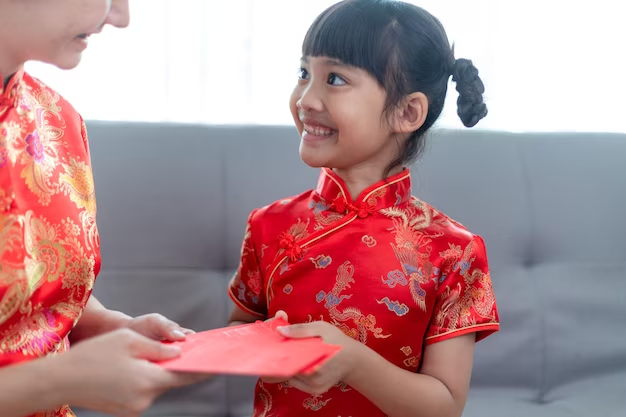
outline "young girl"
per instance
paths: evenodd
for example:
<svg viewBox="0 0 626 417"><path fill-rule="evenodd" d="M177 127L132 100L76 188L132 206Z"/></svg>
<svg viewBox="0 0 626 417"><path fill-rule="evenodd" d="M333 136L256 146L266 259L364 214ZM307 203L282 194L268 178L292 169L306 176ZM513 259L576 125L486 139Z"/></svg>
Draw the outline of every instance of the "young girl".
<svg viewBox="0 0 626 417"><path fill-rule="evenodd" d="M407 167L424 146L424 135L441 114L450 75L459 93L458 113L465 126L472 127L488 113L482 99L483 85L471 61L455 58L441 23L422 8L396 0L345 0L327 9L316 19L304 39L299 81L290 100L291 110L301 138L300 156L309 166L322 168L316 188L251 212L243 244L240 267L228 290L236 305L231 318L232 323L251 322L284 313L293 325L281 329L287 337L320 336L329 343L344 346L341 352L311 375L300 375L286 382L264 378L257 383L253 416L415 416L457 417L462 414L469 386L475 344L500 328L483 239L411 194L411 176Z"/></svg>

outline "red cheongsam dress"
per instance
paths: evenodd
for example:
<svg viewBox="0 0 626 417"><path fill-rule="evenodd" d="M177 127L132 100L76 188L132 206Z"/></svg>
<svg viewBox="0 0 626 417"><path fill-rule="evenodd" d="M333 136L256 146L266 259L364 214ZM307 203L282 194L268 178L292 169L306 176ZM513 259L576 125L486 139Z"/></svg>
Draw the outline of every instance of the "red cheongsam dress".
<svg viewBox="0 0 626 417"><path fill-rule="evenodd" d="M240 267L229 288L230 296L240 308L263 319L273 316L279 310L284 310L293 324L321 320L332 323L349 336L363 343L397 366L413 372L419 371L422 352L426 345L469 333L475 333L478 341L499 329L499 320L489 272L484 241L461 225L411 195L410 171L406 170L366 189L356 200L352 200L345 184L332 170L322 169L316 189L253 211L250 215L243 243ZM312 396L287 385L259 382L257 382L253 416L344 416L385 416L380 410L358 392L345 384L339 384L323 395Z"/></svg>
<svg viewBox="0 0 626 417"><path fill-rule="evenodd" d="M90 295L100 266L99 240L96 225L96 204L85 125L77 112L55 92L21 70L12 77L4 90L0 83L0 366L6 366L64 352L68 347L68 335L80 317ZM37 415L43 417L66 417L75 415L66 407Z"/></svg>

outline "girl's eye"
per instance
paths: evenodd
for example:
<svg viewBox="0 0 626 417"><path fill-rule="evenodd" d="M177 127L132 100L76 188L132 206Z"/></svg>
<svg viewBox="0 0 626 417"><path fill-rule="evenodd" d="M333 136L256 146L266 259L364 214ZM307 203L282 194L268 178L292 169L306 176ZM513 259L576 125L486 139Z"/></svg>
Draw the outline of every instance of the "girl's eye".
<svg viewBox="0 0 626 417"><path fill-rule="evenodd" d="M298 78L302 80L303 80L307 79L309 75L307 70L306 69L301 67L301 68L298 69Z"/></svg>
<svg viewBox="0 0 626 417"><path fill-rule="evenodd" d="M346 83L346 81L340 76L336 74L330 74L328 78L328 83L332 85L345 85Z"/></svg>

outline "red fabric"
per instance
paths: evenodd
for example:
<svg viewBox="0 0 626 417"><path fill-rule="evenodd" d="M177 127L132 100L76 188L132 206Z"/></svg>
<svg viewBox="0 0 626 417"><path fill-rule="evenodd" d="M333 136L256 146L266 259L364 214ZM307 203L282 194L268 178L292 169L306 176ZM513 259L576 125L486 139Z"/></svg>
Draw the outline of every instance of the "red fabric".
<svg viewBox="0 0 626 417"><path fill-rule="evenodd" d="M423 346L474 331L479 341L499 329L499 319L492 289L485 246L482 239L435 209L411 196L410 172L406 170L365 190L356 200L352 200L343 181L332 170L322 169L316 189L253 211L250 215L242 247L241 264L229 287L230 296L239 307L262 318L271 317L279 310L284 310L292 323L326 320L379 353L394 365L415 372L419 371ZM264 384L259 381L256 388L254 416L381 416L385 415L351 387L340 384L322 396L311 396L284 384Z"/></svg>
<svg viewBox="0 0 626 417"><path fill-rule="evenodd" d="M171 343L181 347L182 353L180 357L159 363L164 368L175 371L200 373L263 376L271 375L277 377L290 378L298 374L310 374L334 355L341 350L341 346L335 346L324 343L321 338L291 339L281 335L275 328L288 325L288 321L279 318L269 321L258 321L254 323L217 329L201 332L188 336L185 341Z"/></svg>
<svg viewBox="0 0 626 417"><path fill-rule="evenodd" d="M99 239L95 221L96 215L96 203L85 127L82 119L73 108L56 93L22 71L14 75L4 90L0 89L0 354L0 367L64 352L68 347L68 335L80 316L90 295L100 267ZM67 407L40 415L50 417L65 417L74 415Z"/></svg>

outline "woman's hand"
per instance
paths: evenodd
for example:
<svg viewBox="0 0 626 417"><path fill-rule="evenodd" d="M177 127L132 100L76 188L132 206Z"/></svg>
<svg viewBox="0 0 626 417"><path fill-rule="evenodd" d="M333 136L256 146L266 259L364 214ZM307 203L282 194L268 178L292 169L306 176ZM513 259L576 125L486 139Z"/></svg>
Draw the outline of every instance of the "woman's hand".
<svg viewBox="0 0 626 417"><path fill-rule="evenodd" d="M208 375L187 374L170 372L151 362L172 359L180 355L180 348L147 338L129 329L121 329L90 339L73 347L70 351L55 358L55 373L62 382L58 387L59 402L114 415L120 417L132 417L139 416L150 407L156 398L169 389L201 381L208 378ZM142 319L140 328L152 329L171 328L166 326L153 326L148 319Z"/></svg>
<svg viewBox="0 0 626 417"><path fill-rule="evenodd" d="M126 327L139 333L151 339L159 341L181 341L185 339L186 335L193 334L192 330L183 328L176 323L159 314L148 314L130 319L127 323Z"/></svg>
<svg viewBox="0 0 626 417"><path fill-rule="evenodd" d="M108 309L93 296L91 296L86 306L80 319L75 327L70 334L71 343L81 342L93 337L99 336L118 329L124 328L128 328L154 340L161 341L180 341L185 339L185 335L195 333L192 331L181 327L176 323L166 318L159 314L149 314L133 318L121 312Z"/></svg>

